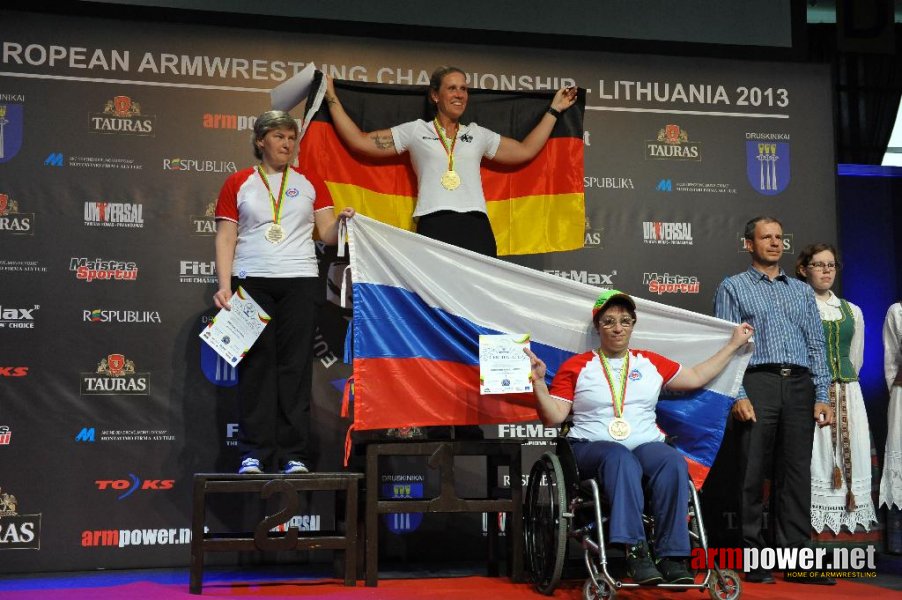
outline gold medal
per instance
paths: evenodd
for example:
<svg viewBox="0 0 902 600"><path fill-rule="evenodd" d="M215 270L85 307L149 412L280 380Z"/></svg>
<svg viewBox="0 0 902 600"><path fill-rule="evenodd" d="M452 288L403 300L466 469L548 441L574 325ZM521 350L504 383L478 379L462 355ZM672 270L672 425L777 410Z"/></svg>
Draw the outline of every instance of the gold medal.
<svg viewBox="0 0 902 600"><path fill-rule="evenodd" d="M631 426L626 420L621 417L615 417L610 423L608 427L608 431L610 435L614 440L621 441L627 439L631 432Z"/></svg>
<svg viewBox="0 0 902 600"><path fill-rule="evenodd" d="M272 223L266 231L264 235L266 240L273 244L278 244L283 241L284 235L284 231L281 225L277 223Z"/></svg>
<svg viewBox="0 0 902 600"><path fill-rule="evenodd" d="M459 187L461 182L460 176L453 170L448 170L442 175L441 179L441 183L444 188L451 191Z"/></svg>

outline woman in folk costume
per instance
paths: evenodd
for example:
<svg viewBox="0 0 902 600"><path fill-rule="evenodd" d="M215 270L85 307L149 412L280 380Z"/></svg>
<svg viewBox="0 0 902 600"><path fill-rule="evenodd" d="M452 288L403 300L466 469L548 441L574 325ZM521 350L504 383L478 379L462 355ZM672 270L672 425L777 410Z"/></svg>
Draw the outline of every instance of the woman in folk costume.
<svg viewBox="0 0 902 600"><path fill-rule="evenodd" d="M902 301L894 304L888 309L883 328L884 356L884 369L886 380L890 393L885 454L879 497L879 506L887 505L891 517L887 520L887 544L889 552L902 553L902 497Z"/></svg>
<svg viewBox="0 0 902 600"><path fill-rule="evenodd" d="M841 267L836 249L830 244L819 243L807 247L801 252L796 265L797 278L807 281L813 289L824 328L829 371L831 375L830 400L836 416L834 425L816 429L813 443L811 469L812 488L811 525L819 534L828 526L836 535L844 525L853 534L859 524L867 530L876 519L871 493L871 460L869 427L858 376L863 360L864 324L861 310L855 305L837 297L831 290L836 274Z"/></svg>

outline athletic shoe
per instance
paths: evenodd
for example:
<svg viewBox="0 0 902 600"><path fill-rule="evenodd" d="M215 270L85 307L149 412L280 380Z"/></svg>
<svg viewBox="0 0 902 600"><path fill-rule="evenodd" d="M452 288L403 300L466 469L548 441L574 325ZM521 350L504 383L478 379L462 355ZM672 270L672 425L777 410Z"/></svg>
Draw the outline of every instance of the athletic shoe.
<svg viewBox="0 0 902 600"><path fill-rule="evenodd" d="M771 571L770 570L758 567L750 570L746 575L746 581L750 583L757 583L774 584L775 580Z"/></svg>
<svg viewBox="0 0 902 600"><path fill-rule="evenodd" d="M240 467L238 471L239 474L262 474L261 464L259 460L254 458L246 458L242 460Z"/></svg>
<svg viewBox="0 0 902 600"><path fill-rule="evenodd" d="M310 472L308 468L304 462L297 460L291 460L286 463L283 469L283 474L302 474Z"/></svg>
<svg viewBox="0 0 902 600"><path fill-rule="evenodd" d="M691 573L687 570L684 560L668 557L659 559L656 565L662 576L665 583L682 584L689 584L694 583L694 578Z"/></svg>
<svg viewBox="0 0 902 600"><path fill-rule="evenodd" d="M627 572L630 578L636 583L643 585L655 585L662 582L663 578L661 574L655 566L650 556L646 542L643 540L636 544L627 548L626 560L627 564Z"/></svg>

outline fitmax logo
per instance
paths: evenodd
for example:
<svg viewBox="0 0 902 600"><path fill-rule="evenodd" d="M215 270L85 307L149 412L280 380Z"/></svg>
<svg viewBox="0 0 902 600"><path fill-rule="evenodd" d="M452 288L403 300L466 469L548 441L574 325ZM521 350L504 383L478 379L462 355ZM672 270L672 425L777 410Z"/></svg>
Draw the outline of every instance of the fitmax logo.
<svg viewBox="0 0 902 600"><path fill-rule="evenodd" d="M55 153L50 153L45 160L44 163L45 166L64 167L64 154L57 152Z"/></svg>

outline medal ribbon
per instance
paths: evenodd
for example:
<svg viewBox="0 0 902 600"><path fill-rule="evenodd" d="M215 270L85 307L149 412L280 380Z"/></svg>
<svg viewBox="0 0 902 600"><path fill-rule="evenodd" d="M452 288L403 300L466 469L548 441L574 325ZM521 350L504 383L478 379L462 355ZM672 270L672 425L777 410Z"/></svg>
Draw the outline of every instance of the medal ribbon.
<svg viewBox="0 0 902 600"><path fill-rule="evenodd" d="M440 125L437 117L436 116L433 122L434 128L442 143L443 147L448 155L449 160L448 171L454 171L454 165L453 152L456 144L457 136L455 135L453 139L449 140Z"/></svg>
<svg viewBox="0 0 902 600"><path fill-rule="evenodd" d="M282 179L279 192L278 200L273 196L271 188L262 166L258 165L257 170L269 194L271 200L273 213L273 221L275 225L280 223L281 214L285 191L287 186L288 172L289 167L286 166Z"/></svg>
<svg viewBox="0 0 902 600"><path fill-rule="evenodd" d="M601 352L599 352L605 376L611 392L613 409L616 418L621 418L623 413L623 408L627 384L627 377L629 369L629 351L625 356L620 378L619 390L614 388L613 379L612 368L605 355Z"/></svg>

